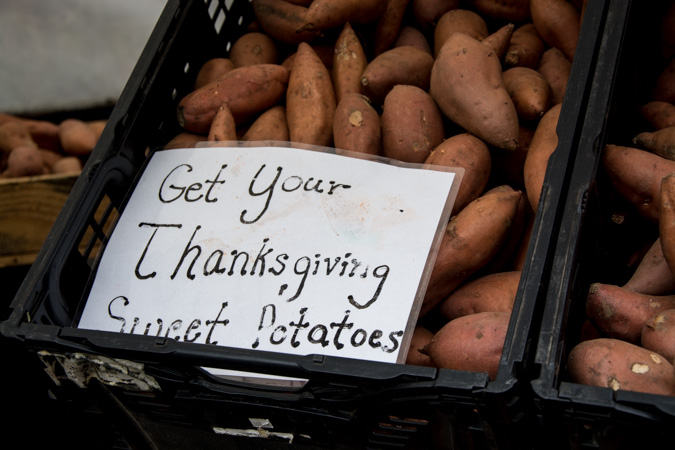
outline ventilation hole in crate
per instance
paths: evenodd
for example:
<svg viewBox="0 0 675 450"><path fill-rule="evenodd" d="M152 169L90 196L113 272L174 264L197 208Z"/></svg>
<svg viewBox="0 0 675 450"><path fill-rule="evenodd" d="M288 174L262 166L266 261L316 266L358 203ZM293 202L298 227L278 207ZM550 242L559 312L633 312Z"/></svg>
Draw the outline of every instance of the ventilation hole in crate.
<svg viewBox="0 0 675 450"><path fill-rule="evenodd" d="M220 9L216 18L215 19L214 26L217 33L219 34L222 28L225 21L226 15L224 11L225 10Z"/></svg>
<svg viewBox="0 0 675 450"><path fill-rule="evenodd" d="M113 226L117 216L117 210L108 196L104 196L100 202L92 218L79 243L78 248L80 253L88 263L91 268L97 253L112 231Z"/></svg>
<svg viewBox="0 0 675 450"><path fill-rule="evenodd" d="M215 0L213 0L209 2L207 0L208 6L208 12L209 16L213 19L215 16L217 10L218 4L219 3Z"/></svg>
<svg viewBox="0 0 675 450"><path fill-rule="evenodd" d="M234 2L234 0L225 0L225 8L229 11L231 8Z"/></svg>
<svg viewBox="0 0 675 450"><path fill-rule="evenodd" d="M171 99L174 100L176 100L177 96L177 90L174 88L172 91L171 95Z"/></svg>
<svg viewBox="0 0 675 450"><path fill-rule="evenodd" d="M183 70L186 74L188 73L190 69L190 64L188 63L190 62L186 63Z"/></svg>
<svg viewBox="0 0 675 450"><path fill-rule="evenodd" d="M226 52L229 52L231 48L232 44L232 43L228 41L226 44L225 48Z"/></svg>
<svg viewBox="0 0 675 450"><path fill-rule="evenodd" d="M244 20L243 16L240 16L237 22L237 23L240 27L243 23L243 19Z"/></svg>

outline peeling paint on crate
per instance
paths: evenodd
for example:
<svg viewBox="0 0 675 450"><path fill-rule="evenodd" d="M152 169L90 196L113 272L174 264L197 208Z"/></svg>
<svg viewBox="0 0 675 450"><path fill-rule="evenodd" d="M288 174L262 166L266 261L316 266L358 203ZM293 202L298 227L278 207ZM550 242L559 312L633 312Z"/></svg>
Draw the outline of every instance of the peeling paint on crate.
<svg viewBox="0 0 675 450"><path fill-rule="evenodd" d="M294 435L291 433L287 433L270 431L268 430L274 428L272 424L268 419L254 418L248 418L254 428L248 429L213 427L213 431L217 434L223 434L232 436L258 438L287 440L289 444L293 443ZM307 435L301 434L300 436L306 439L311 439L311 437Z"/></svg>
<svg viewBox="0 0 675 450"><path fill-rule="evenodd" d="M119 387L129 390L149 392L155 390L162 390L155 379L145 373L143 364L127 360L108 358L103 356L80 353L61 354L44 350L37 353L46 367L46 371L55 383L60 386L64 376L80 388L85 388L93 378L107 385Z"/></svg>

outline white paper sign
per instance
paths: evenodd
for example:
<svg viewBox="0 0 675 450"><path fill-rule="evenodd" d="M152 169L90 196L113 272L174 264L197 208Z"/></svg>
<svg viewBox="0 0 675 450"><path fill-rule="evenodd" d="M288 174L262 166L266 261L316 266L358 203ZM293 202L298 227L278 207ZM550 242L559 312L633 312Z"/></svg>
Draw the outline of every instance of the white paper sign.
<svg viewBox="0 0 675 450"><path fill-rule="evenodd" d="M80 328L167 337L179 341L298 354L324 354L387 362L402 362L421 301L426 264L440 224L452 206L451 188L459 176L451 171L425 170L311 150L273 147L251 148L220 147L167 150L153 154L106 246L79 323Z"/></svg>

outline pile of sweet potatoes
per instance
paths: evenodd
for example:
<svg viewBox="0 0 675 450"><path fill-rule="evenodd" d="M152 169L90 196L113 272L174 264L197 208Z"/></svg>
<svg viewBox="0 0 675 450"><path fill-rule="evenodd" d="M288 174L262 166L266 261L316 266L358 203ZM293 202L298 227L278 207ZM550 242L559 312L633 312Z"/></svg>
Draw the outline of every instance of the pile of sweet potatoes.
<svg viewBox="0 0 675 450"><path fill-rule="evenodd" d="M644 59L644 64L634 68L641 87L634 110L624 110L614 122L609 122L610 129L621 123L629 123L636 128L627 139L610 142L604 147L599 166L599 179L606 182L608 195L600 200L616 196L627 205L613 219L619 223L639 223L640 227L624 235L623 245L636 241L632 258L626 261L627 275L618 282L594 282L588 291L585 306L587 321L584 326L581 342L574 346L568 357L568 372L575 382L614 389L675 396L675 245L675 121L675 2L669 2L670 6L661 10L653 9L648 23L652 30L645 30L651 39L639 45L653 57Z"/></svg>
<svg viewBox="0 0 675 450"><path fill-rule="evenodd" d="M487 373L495 378L549 157L557 145L556 127L579 35L585 2L581 0L444 0L252 0L256 20L231 45L229 52L215 56L198 69L193 91L181 98L176 113L182 130L164 148L174 148L201 141L286 141L333 147L406 161L462 168L466 171L435 263L407 363Z"/></svg>
<svg viewBox="0 0 675 450"><path fill-rule="evenodd" d="M105 125L105 120L84 121L76 118L68 118L56 123L46 120L26 118L10 114L0 114L0 178L14 178L50 174L78 174L82 169L82 165L94 148Z"/></svg>

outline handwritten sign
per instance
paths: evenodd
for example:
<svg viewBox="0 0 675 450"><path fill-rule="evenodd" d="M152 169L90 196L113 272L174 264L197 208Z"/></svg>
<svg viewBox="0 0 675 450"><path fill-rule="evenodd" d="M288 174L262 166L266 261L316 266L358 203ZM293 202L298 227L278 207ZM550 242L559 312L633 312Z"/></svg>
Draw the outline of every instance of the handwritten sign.
<svg viewBox="0 0 675 450"><path fill-rule="evenodd" d="M298 354L325 354L387 362L403 362L421 301L428 273L443 222L447 220L462 171L421 170L419 165L395 165L319 151L271 146L254 148L219 147L166 150L154 153L121 215L102 256L79 323L80 328L165 337L179 341Z"/></svg>

